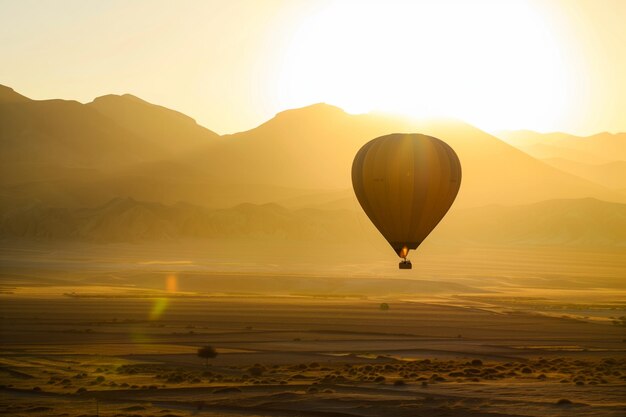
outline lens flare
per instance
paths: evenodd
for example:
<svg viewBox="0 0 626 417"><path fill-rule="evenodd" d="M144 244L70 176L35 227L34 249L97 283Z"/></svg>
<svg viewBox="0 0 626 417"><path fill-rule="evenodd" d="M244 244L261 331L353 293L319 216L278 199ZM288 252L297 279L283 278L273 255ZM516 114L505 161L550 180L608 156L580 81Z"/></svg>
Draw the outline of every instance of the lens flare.
<svg viewBox="0 0 626 417"><path fill-rule="evenodd" d="M158 320L163 314L166 310L169 304L169 299L166 297L156 298L149 315L149 320ZM172 294L178 292L178 279L176 275L171 274L166 277L165 282L165 289L168 294Z"/></svg>
<svg viewBox="0 0 626 417"><path fill-rule="evenodd" d="M154 304L150 312L149 317L150 320L158 320L167 308L169 304L169 300L166 298L159 298L157 299L156 299Z"/></svg>

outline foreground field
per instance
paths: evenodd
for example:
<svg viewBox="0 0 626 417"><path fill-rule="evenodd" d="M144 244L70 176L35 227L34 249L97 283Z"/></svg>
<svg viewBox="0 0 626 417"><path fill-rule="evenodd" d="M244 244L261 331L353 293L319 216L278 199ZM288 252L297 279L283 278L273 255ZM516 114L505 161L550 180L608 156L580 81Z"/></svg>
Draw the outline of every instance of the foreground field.
<svg viewBox="0 0 626 417"><path fill-rule="evenodd" d="M178 416L430 416L626 416L626 287L624 251L557 250L553 248L427 247L417 255L412 273L399 273L384 252L356 253L343 246L318 248L277 246L270 260L251 243L237 242L202 246L196 242L174 242L156 245L91 245L0 242L0 413L11 416L115 416L119 417ZM206 363L196 355L199 346L215 346L219 355Z"/></svg>
<svg viewBox="0 0 626 417"><path fill-rule="evenodd" d="M46 298L4 296L0 306L2 323L0 411L13 416L121 416L391 416L623 416L626 411L626 344L623 328L607 321L554 317L517 310L483 300L442 302L386 300L389 310L382 309L379 300L363 299L322 300L308 297L243 297L143 298L52 296ZM210 344L220 353L207 364L196 356L197 347Z"/></svg>

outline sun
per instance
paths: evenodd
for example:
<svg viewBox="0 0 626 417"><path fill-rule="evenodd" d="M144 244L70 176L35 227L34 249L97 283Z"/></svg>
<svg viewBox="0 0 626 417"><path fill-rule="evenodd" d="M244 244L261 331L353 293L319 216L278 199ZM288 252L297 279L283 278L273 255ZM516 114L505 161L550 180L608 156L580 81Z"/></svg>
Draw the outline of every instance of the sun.
<svg viewBox="0 0 626 417"><path fill-rule="evenodd" d="M525 127L539 128L552 125L568 112L568 63L556 37L543 22L542 12L535 3L512 1L382 1L336 1L327 3L299 25L284 53L278 90L279 105L285 109L322 101L337 105L352 113L359 113L377 110L421 117L434 115L459 118L486 129Z"/></svg>

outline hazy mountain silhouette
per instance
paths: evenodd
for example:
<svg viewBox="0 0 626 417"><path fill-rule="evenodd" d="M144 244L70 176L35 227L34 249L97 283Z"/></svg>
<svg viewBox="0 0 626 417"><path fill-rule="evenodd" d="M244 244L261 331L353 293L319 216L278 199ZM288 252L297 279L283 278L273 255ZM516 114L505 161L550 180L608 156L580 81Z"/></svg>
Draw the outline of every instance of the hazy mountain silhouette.
<svg viewBox="0 0 626 417"><path fill-rule="evenodd" d="M132 165L154 156L158 150L145 150L139 138L96 111L74 101L56 100L25 100L19 101L0 102L0 162L2 166L2 183L15 183L31 179L51 179L47 176L57 168L66 169L95 169L105 172L119 168L125 165Z"/></svg>
<svg viewBox="0 0 626 417"><path fill-rule="evenodd" d="M173 153L182 153L214 142L218 139L219 135L197 124L194 119L179 112L149 103L128 93L123 95L108 95L96 98L93 102L87 104L87 106L96 110L111 119L124 128L143 138L145 142Z"/></svg>
<svg viewBox="0 0 626 417"><path fill-rule="evenodd" d="M614 134L606 132L584 137L557 132L553 133L539 133L527 130L502 131L497 134L510 143L536 157L541 159L556 158L567 159L577 162L595 164L617 161L626 161L626 133L618 133Z"/></svg>
<svg viewBox="0 0 626 417"><path fill-rule="evenodd" d="M557 198L593 197L620 201L623 197L598 185L563 172L535 159L495 137L459 121L449 120L411 121L377 115L350 115L335 107L320 104L281 113L266 123L252 130L228 136L226 143L212 154L212 175L223 180L244 183L256 182L293 187L314 188L351 188L350 170L353 157L362 144L372 138L391 132L414 131L432 135L443 139L455 149L463 165L463 183L457 204L475 206L493 203L518 204Z"/></svg>
<svg viewBox="0 0 626 417"><path fill-rule="evenodd" d="M284 111L258 127L248 131L226 136L226 144L215 153L213 166L217 175L222 174L223 178L234 182L247 183L254 182L300 188L331 189L350 187L350 172L352 160L358 148L368 140L388 132L395 123L385 120L378 120L365 116L349 115L339 108L324 104L316 104L308 107Z"/></svg>
<svg viewBox="0 0 626 417"><path fill-rule="evenodd" d="M492 203L503 204L523 204L553 199L591 197L612 201L624 201L623 196L590 182L563 172L529 156L525 153L493 136L461 122L448 123L435 123L424 126L423 131L432 132L435 136L445 138L458 154L463 167L463 182L459 196L461 204L476 206Z"/></svg>
<svg viewBox="0 0 626 417"><path fill-rule="evenodd" d="M589 164L604 164L612 161L595 154L590 154L586 152L570 148L540 143L527 146L518 146L519 149L540 160L553 159L565 159L580 163Z"/></svg>
<svg viewBox="0 0 626 417"><path fill-rule="evenodd" d="M1 204L17 205L42 203L60 207L96 206L118 197L127 197L170 204L180 201L214 207L225 207L244 202L262 203L307 200L302 206L336 208L353 206L350 175L352 160L357 150L370 139L393 132L420 132L442 138L452 146L459 155L463 168L463 184L455 207L491 204L523 204L550 199L592 197L610 201L623 201L623 194L551 167L493 136L460 121L448 120L415 121L376 114L351 115L334 106L319 104L282 112L257 128L220 138L213 132L198 125L185 115L144 101L130 95L101 97L88 104L61 100L30 100L4 87L0 107L0 143L2 170Z"/></svg>
<svg viewBox="0 0 626 417"><path fill-rule="evenodd" d="M198 125L190 118L180 113L150 104L130 95L101 97L86 105L74 101L58 100L29 100L4 86L0 91L0 122L3 128L0 132L0 147L2 151L3 173L3 182L16 183L28 181L48 180L68 177L72 179L73 169L94 169L93 173L110 174L144 165L148 167L170 159L177 153L188 152L217 141L219 135ZM190 168L178 164L175 168L183 177ZM85 172L81 170L80 174L86 181Z"/></svg>
<svg viewBox="0 0 626 417"><path fill-rule="evenodd" d="M11 88L0 84L0 103L16 103L30 101L30 99L16 92Z"/></svg>
<svg viewBox="0 0 626 417"><path fill-rule="evenodd" d="M279 241L288 246L293 241L319 242L347 242L355 251L373 239L382 239L362 215L346 210L290 209L274 204L242 204L229 209L214 210L184 203L166 205L119 198L95 208L49 208L38 206L23 210L2 213L0 225L0 237L69 239L105 242L133 242L196 238L235 240ZM626 205L590 199L554 200L520 206L492 206L459 210L449 215L433 233L428 241L465 246L473 244L504 245L544 245L597 247L626 245ZM263 246L259 245L257 251L263 253Z"/></svg>
<svg viewBox="0 0 626 417"><path fill-rule="evenodd" d="M587 164L559 158L545 159L544 162L561 170L597 183L610 188L621 190L626 189L626 161L615 161L602 164Z"/></svg>
<svg viewBox="0 0 626 417"><path fill-rule="evenodd" d="M41 201L60 206L88 206L102 203L119 196L132 196L135 191L146 191L136 196L156 200L160 194L182 188L186 193L172 193L172 197L186 197L198 192L198 181L206 181L206 175L200 167L177 163L173 158L177 154L191 151L219 140L218 135L198 125L191 119L177 112L147 103L131 96L106 96L86 105L74 101L56 100L31 100L16 93L8 87L1 87L0 92L0 161L1 185L5 186L0 192L2 204L32 203ZM184 180L193 185L180 186Z"/></svg>
<svg viewBox="0 0 626 417"><path fill-rule="evenodd" d="M0 235L4 237L74 239L106 242L156 240L179 238L219 238L224 239L249 238L301 240L319 240L334 241L354 235L356 223L352 220L353 213L341 210L333 212L311 209L290 210L275 204L256 205L247 203L227 209L214 210L184 203L169 206L158 203L141 202L130 198L117 198L101 206L90 208L47 208L39 205L24 210L5 212L2 216Z"/></svg>
<svg viewBox="0 0 626 417"><path fill-rule="evenodd" d="M495 205L486 207L467 209L452 214L437 232L437 238L498 245L536 245L579 246L593 247L608 246L626 247L626 204L612 203L589 198L572 200L552 200L526 205L505 207Z"/></svg>

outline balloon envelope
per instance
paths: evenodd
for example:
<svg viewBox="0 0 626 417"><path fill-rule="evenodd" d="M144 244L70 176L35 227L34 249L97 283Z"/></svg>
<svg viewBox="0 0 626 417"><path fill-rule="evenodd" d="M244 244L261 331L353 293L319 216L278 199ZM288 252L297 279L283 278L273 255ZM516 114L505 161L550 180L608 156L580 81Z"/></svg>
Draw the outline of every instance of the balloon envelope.
<svg viewBox="0 0 626 417"><path fill-rule="evenodd" d="M439 139L421 134L392 134L374 139L367 143L357 152L352 165L352 180L354 191L358 200L366 214L400 257L406 257L409 249L416 249L446 214L456 197L461 183L461 167L458 157L451 147Z"/></svg>

